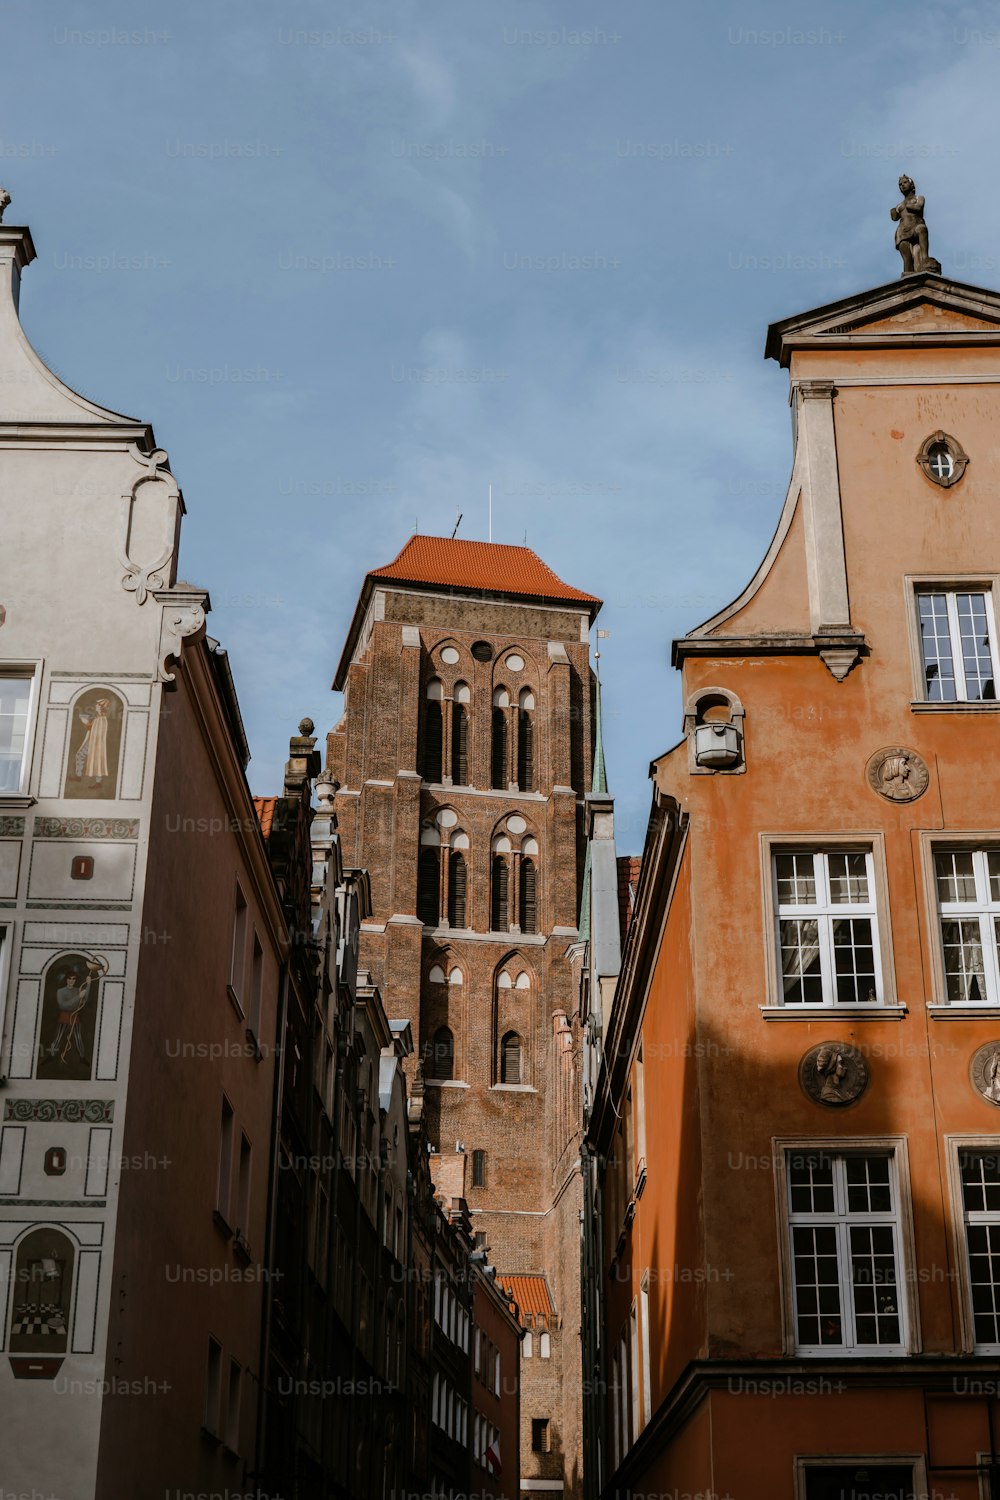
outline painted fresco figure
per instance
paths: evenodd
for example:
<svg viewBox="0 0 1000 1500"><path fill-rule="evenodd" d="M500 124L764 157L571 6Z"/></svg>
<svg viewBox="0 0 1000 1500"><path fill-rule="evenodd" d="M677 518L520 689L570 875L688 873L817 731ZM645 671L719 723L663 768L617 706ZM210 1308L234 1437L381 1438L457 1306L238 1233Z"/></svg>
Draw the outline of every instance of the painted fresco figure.
<svg viewBox="0 0 1000 1500"><path fill-rule="evenodd" d="M80 721L85 727L84 737L76 752L72 780L79 781L89 778L91 787L99 790L108 774L108 714L110 703L109 698L99 698L93 710L85 710L78 715Z"/></svg>
<svg viewBox="0 0 1000 1500"><path fill-rule="evenodd" d="M895 244L901 255L903 263L902 276L928 271L940 273L940 262L929 256L927 228L924 217L925 198L917 194L913 180L905 174L899 178L898 186L903 195L902 201L890 210L890 217L896 223Z"/></svg>
<svg viewBox="0 0 1000 1500"><path fill-rule="evenodd" d="M89 1060L85 1055L78 1023L80 1015L88 1001L92 983L101 966L97 960L90 960L87 966L87 976L81 986L79 972L75 969L69 970L56 993L58 1008L58 1027L55 1038L46 1050L49 1057L58 1057L61 1064L66 1062L71 1046L74 1046L82 1066L89 1066Z"/></svg>

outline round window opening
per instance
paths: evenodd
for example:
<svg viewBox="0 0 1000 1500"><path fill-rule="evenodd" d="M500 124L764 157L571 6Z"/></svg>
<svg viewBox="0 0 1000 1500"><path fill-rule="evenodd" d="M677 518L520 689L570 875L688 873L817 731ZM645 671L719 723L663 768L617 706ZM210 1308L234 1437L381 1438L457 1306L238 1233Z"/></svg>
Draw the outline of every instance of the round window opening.
<svg viewBox="0 0 1000 1500"><path fill-rule="evenodd" d="M493 656L493 650L487 641L476 641L471 648L471 654L475 659L483 662L490 661Z"/></svg>
<svg viewBox="0 0 1000 1500"><path fill-rule="evenodd" d="M954 437L942 431L938 431L929 436L922 445L917 455L918 464L927 478L939 487L948 488L958 483L963 476L969 460L967 455Z"/></svg>

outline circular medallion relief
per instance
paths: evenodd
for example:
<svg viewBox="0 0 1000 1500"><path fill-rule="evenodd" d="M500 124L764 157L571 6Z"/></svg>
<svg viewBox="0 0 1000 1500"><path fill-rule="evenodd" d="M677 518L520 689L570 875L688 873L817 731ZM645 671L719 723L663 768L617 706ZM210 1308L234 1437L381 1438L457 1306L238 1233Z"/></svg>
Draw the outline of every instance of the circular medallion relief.
<svg viewBox="0 0 1000 1500"><path fill-rule="evenodd" d="M926 791L929 781L928 766L916 752L902 747L895 746L881 749L871 756L866 766L866 776L871 789L887 800L900 803L914 801Z"/></svg>
<svg viewBox="0 0 1000 1500"><path fill-rule="evenodd" d="M1000 1106L1000 1041L993 1041L983 1045L974 1053L970 1062L970 1079L978 1094L989 1103Z"/></svg>
<svg viewBox="0 0 1000 1500"><path fill-rule="evenodd" d="M452 646L446 646L441 652L441 658L444 663L451 665L458 663L460 656L458 650Z"/></svg>
<svg viewBox="0 0 1000 1500"><path fill-rule="evenodd" d="M505 664L508 669L514 672L519 672L523 670L524 666L524 660L519 654L512 654L506 658Z"/></svg>
<svg viewBox="0 0 1000 1500"><path fill-rule="evenodd" d="M869 1071L865 1059L859 1050L852 1046L833 1041L817 1044L803 1055L799 1067L799 1083L806 1095L816 1103L827 1107L836 1108L851 1104L861 1097L869 1083Z"/></svg>
<svg viewBox="0 0 1000 1500"><path fill-rule="evenodd" d="M518 835L524 833L527 825L525 820L520 814L515 814L507 818L507 828L513 834Z"/></svg>

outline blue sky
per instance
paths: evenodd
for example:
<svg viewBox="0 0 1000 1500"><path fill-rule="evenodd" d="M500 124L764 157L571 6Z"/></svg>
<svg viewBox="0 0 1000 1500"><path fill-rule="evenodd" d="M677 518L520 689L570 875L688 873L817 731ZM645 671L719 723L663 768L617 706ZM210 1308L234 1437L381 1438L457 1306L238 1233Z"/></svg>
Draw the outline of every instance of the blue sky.
<svg viewBox="0 0 1000 1500"><path fill-rule="evenodd" d="M415 525L429 533L486 538L488 483L494 484L494 540L529 543L566 580L602 596L607 759L623 852L640 850L649 802L647 762L679 737L679 676L669 668L669 643L729 600L753 573L776 523L791 462L786 375L761 356L768 322L899 276L889 212L904 168L927 196L932 251L956 280L1000 283L995 202L1000 14L998 5L659 3L489 3L485 0L260 3L78 4L6 0L0 178L15 197L6 220L31 223L39 258L24 278L21 317L41 356L68 382L102 404L151 421L186 495L181 575L211 589L210 631L229 648L252 749L252 788L277 791L290 733L305 713L325 732L341 709L329 686L364 571L391 560Z"/></svg>

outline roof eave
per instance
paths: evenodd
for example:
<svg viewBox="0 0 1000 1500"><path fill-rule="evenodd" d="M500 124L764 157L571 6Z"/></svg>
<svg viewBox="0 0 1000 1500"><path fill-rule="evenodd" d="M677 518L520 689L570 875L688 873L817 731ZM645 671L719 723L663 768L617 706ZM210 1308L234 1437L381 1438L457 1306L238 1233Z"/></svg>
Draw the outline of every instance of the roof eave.
<svg viewBox="0 0 1000 1500"><path fill-rule="evenodd" d="M507 590L386 577L368 573L364 580L332 686L334 691L344 691L358 635L372 595L379 588L438 592L442 590L471 597L486 594L499 598L531 603L541 607L563 609L575 613L586 613L592 626L604 604L602 600L589 596L577 600L573 599Z"/></svg>

